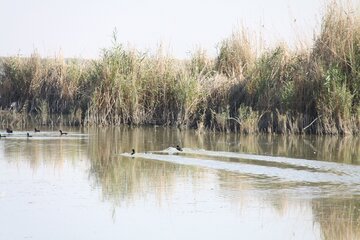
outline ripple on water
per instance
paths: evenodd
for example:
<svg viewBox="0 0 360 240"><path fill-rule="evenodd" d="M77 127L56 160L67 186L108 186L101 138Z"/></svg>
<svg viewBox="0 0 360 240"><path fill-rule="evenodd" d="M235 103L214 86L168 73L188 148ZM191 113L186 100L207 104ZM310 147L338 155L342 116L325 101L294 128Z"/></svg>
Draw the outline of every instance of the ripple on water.
<svg viewBox="0 0 360 240"><path fill-rule="evenodd" d="M168 148L161 151L146 153L137 153L136 156L141 158L169 162L179 164L198 166L218 170L223 170L253 176L262 177L268 180L281 182L294 183L297 188L304 187L308 190L312 186L316 192L320 187L323 191L327 189L331 192L332 189L338 192L342 189L355 193L360 193L360 188L358 185L360 177L360 166L356 166L339 163L318 161L312 160L283 157L268 156L264 155L245 154L232 152L214 151L210 151L202 149L198 149L184 148L181 153L174 148ZM129 156L127 153L122 156Z"/></svg>

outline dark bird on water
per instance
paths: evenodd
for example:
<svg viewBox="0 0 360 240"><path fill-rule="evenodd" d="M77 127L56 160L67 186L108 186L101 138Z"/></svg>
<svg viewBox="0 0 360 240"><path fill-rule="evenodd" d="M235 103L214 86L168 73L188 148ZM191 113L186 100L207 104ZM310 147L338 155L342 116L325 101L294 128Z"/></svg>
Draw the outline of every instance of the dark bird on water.
<svg viewBox="0 0 360 240"><path fill-rule="evenodd" d="M69 133L65 132L61 131L63 130L59 130L61 136L62 135L67 135Z"/></svg>
<svg viewBox="0 0 360 240"><path fill-rule="evenodd" d="M1 137L5 138L6 136L0 134L0 138L3 138Z"/></svg>
<svg viewBox="0 0 360 240"><path fill-rule="evenodd" d="M6 132L9 133L13 133L13 130L9 128L6 128Z"/></svg>
<svg viewBox="0 0 360 240"><path fill-rule="evenodd" d="M28 133L27 133L27 137L33 137Z"/></svg>
<svg viewBox="0 0 360 240"><path fill-rule="evenodd" d="M135 150L133 148L131 154L132 155L136 154L135 153Z"/></svg>
<svg viewBox="0 0 360 240"><path fill-rule="evenodd" d="M40 132L40 130L36 128L34 128L34 132L37 133L35 132Z"/></svg>
<svg viewBox="0 0 360 240"><path fill-rule="evenodd" d="M183 150L178 144L176 147L176 150L180 151L184 151Z"/></svg>

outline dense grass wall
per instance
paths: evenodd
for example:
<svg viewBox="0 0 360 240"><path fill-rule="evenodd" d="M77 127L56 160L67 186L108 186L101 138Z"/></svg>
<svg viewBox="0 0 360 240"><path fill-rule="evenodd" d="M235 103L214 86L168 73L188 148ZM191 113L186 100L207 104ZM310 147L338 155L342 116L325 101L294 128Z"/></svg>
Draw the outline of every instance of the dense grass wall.
<svg viewBox="0 0 360 240"><path fill-rule="evenodd" d="M314 38L313 45L307 49L291 50L282 43L271 49L258 49L245 31L237 32L219 44L219 54L214 58L209 58L203 50L197 50L189 60L177 60L166 54L160 48L157 54L152 55L125 48L114 39L113 46L104 50L98 60L65 59L59 57L43 59L36 53L27 58L18 56L0 59L0 93L1 121L3 125L46 124L132 125L153 124L195 128L201 131L205 129L249 133L265 132L272 133L358 134L360 127L360 14L356 11L349 11L334 3L327 8L322 20L320 32Z"/></svg>

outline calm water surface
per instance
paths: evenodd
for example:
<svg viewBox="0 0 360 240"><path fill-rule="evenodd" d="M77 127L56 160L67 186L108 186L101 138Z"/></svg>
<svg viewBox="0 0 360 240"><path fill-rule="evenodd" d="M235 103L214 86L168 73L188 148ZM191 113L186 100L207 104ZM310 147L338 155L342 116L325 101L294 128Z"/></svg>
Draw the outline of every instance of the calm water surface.
<svg viewBox="0 0 360 240"><path fill-rule="evenodd" d="M180 131L176 129L152 128L124 128L113 128L67 129L68 135L60 137L56 129L45 129L39 133L30 133L34 136L27 139L25 130L19 131L0 139L0 239L8 240L26 239L229 239L360 239L360 138L345 137L274 136L270 135L248 136L215 133L199 134L193 131ZM175 145L183 146L183 152L177 152ZM136 149L136 155L130 155L131 148Z"/></svg>

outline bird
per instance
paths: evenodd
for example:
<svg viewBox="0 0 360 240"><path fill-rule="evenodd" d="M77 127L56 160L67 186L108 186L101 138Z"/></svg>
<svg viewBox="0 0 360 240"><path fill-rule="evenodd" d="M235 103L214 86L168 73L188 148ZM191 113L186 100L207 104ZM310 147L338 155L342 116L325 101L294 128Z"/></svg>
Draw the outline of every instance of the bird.
<svg viewBox="0 0 360 240"><path fill-rule="evenodd" d="M67 135L69 133L65 132L61 131L63 130L59 130L61 136L62 135Z"/></svg>
<svg viewBox="0 0 360 240"><path fill-rule="evenodd" d="M34 130L35 134L37 132L40 132L40 130L35 127Z"/></svg>
<svg viewBox="0 0 360 240"><path fill-rule="evenodd" d="M28 133L27 133L27 137L33 137Z"/></svg>
<svg viewBox="0 0 360 240"><path fill-rule="evenodd" d="M13 130L9 128L6 128L6 132L9 133L13 133Z"/></svg>
<svg viewBox="0 0 360 240"><path fill-rule="evenodd" d="M1 137L5 138L6 136L0 134L0 139Z"/></svg>
<svg viewBox="0 0 360 240"><path fill-rule="evenodd" d="M184 151L183 150L178 144L176 147L176 150L180 151Z"/></svg>
<svg viewBox="0 0 360 240"><path fill-rule="evenodd" d="M135 153L135 150L133 148L131 154L132 155L136 154Z"/></svg>

